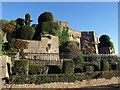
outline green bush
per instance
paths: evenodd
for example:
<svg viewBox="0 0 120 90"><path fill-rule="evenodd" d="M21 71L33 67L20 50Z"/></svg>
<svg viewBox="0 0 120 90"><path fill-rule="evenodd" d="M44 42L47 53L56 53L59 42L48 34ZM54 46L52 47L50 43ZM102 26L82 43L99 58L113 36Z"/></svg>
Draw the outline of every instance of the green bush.
<svg viewBox="0 0 120 90"><path fill-rule="evenodd" d="M29 61L27 60L15 60L14 62L13 69L12 70L13 74L24 75L28 75L29 65Z"/></svg>
<svg viewBox="0 0 120 90"><path fill-rule="evenodd" d="M29 68L29 75L33 75L42 74L47 74L48 73L48 69L47 68L49 67L45 66L35 65L30 65Z"/></svg>
<svg viewBox="0 0 120 90"><path fill-rule="evenodd" d="M110 67L110 66L108 61L104 59L105 60L101 60L101 71L109 71Z"/></svg>
<svg viewBox="0 0 120 90"><path fill-rule="evenodd" d="M16 34L16 38L20 39L31 40L33 37L35 31L34 30L31 26L27 25L25 25L21 26L17 31Z"/></svg>
<svg viewBox="0 0 120 90"><path fill-rule="evenodd" d="M84 59L82 55L78 55L77 57L73 58L73 60L75 63L84 62Z"/></svg>
<svg viewBox="0 0 120 90"><path fill-rule="evenodd" d="M63 73L70 74L74 73L74 64L73 60L69 60L71 59L67 60L64 60L63 63Z"/></svg>
<svg viewBox="0 0 120 90"><path fill-rule="evenodd" d="M38 22L39 24L43 22L49 22L54 20L54 17L51 12L45 12L41 14L38 18Z"/></svg>
<svg viewBox="0 0 120 90"><path fill-rule="evenodd" d="M40 66L38 65L29 65L29 75L34 75L39 74L39 70Z"/></svg>
<svg viewBox="0 0 120 90"><path fill-rule="evenodd" d="M88 72L94 72L94 67L92 66L85 66L85 70L83 71Z"/></svg>
<svg viewBox="0 0 120 90"><path fill-rule="evenodd" d="M115 77L120 76L118 73L117 69L116 71L100 71L88 73L89 72L83 73L69 74L54 74L40 75L29 75L28 77L24 78L23 76L19 77L19 79L17 78L17 80L15 80L12 82L13 78L17 77L15 75L10 76L10 83L17 83L19 82L20 85L20 83L22 84L26 84L24 83L29 84L39 84L46 83L61 82L71 82L80 81L94 79L102 78L109 79L113 77Z"/></svg>

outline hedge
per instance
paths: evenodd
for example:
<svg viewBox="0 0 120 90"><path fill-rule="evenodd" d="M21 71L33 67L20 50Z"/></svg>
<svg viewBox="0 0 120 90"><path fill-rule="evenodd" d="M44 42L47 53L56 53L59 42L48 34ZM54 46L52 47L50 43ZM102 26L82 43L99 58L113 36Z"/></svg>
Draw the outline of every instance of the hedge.
<svg viewBox="0 0 120 90"><path fill-rule="evenodd" d="M24 75L22 74L28 75L29 65L29 61L27 60L16 60L15 59L14 64L12 68L12 69L13 74Z"/></svg>
<svg viewBox="0 0 120 90"><path fill-rule="evenodd" d="M74 64L73 60L67 59L69 60L64 60L63 63L63 73L70 74L74 73Z"/></svg>
<svg viewBox="0 0 120 90"><path fill-rule="evenodd" d="M90 73L86 72L87 73L81 73L77 74L79 73L75 74L54 74L40 75L29 75L29 76L25 78L18 76L20 78L18 79L17 77L17 82L15 82L16 80L13 81L13 78L15 78L15 75L10 76L10 83L14 83L18 84L22 83L20 84L40 84L45 83L60 82L71 82L80 81L94 79L102 78L109 79L113 77L115 77L120 76L118 73L117 69L116 71L101 71L103 72L99 71ZM21 80L22 79L24 80Z"/></svg>
<svg viewBox="0 0 120 90"><path fill-rule="evenodd" d="M48 72L48 67L46 66L34 65L30 65L29 68L29 75L33 75L42 74L47 74Z"/></svg>

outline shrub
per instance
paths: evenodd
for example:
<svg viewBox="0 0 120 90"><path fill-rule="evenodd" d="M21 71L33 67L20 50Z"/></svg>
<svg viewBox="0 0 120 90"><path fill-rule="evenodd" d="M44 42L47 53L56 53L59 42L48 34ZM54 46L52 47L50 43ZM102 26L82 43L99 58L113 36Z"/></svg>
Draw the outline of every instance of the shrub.
<svg viewBox="0 0 120 90"><path fill-rule="evenodd" d="M106 42L110 41L110 37L107 35L102 35L99 39L100 42Z"/></svg>
<svg viewBox="0 0 120 90"><path fill-rule="evenodd" d="M85 66L85 70L83 71L88 72L94 72L94 67L92 66Z"/></svg>
<svg viewBox="0 0 120 90"><path fill-rule="evenodd" d="M38 65L29 65L29 75L34 75L39 74L39 70L40 66Z"/></svg>
<svg viewBox="0 0 120 90"><path fill-rule="evenodd" d="M43 22L49 22L54 20L54 18L51 12L45 12L41 14L38 18L38 22L39 24Z"/></svg>
<svg viewBox="0 0 120 90"><path fill-rule="evenodd" d="M13 72L12 70L13 74L24 75L28 75L29 65L29 61L27 60L15 60L14 63L13 68Z"/></svg>
<svg viewBox="0 0 120 90"><path fill-rule="evenodd" d="M73 60L75 63L84 62L84 59L82 55L78 55L77 57L73 58Z"/></svg>
<svg viewBox="0 0 120 90"><path fill-rule="evenodd" d="M109 79L113 77L115 77L119 76L118 71L101 71L103 72L99 71L97 72L96 72L86 73L88 72L84 73L69 74L54 74L40 75L30 75L26 78L22 77L22 76L17 79L17 82L13 82L11 83L16 83L18 82L22 84L26 83L27 84L39 84L46 83L61 82L71 82L80 81L94 79L102 78ZM10 84L12 79L13 80L12 78L15 78L15 75L11 75L13 76L10 76Z"/></svg>
<svg viewBox="0 0 120 90"><path fill-rule="evenodd" d="M108 61L106 60L101 60L101 71L109 71L110 66Z"/></svg>
<svg viewBox="0 0 120 90"><path fill-rule="evenodd" d="M70 60L64 60L63 63L63 72L67 74L71 74L74 73L74 62L73 61L69 59Z"/></svg>
<svg viewBox="0 0 120 90"><path fill-rule="evenodd" d="M28 25L24 25L22 26L18 29L16 33L16 37L19 39L23 39L30 40L33 38L34 32L35 32L33 28Z"/></svg>
<svg viewBox="0 0 120 90"><path fill-rule="evenodd" d="M34 65L30 65L29 68L29 74L32 75L43 74L47 74L48 72L48 67L46 66Z"/></svg>

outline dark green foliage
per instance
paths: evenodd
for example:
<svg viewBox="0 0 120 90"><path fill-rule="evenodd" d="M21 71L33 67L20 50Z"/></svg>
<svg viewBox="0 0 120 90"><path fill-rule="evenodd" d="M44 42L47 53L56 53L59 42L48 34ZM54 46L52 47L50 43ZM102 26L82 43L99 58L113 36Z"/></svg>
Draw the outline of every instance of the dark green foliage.
<svg viewBox="0 0 120 90"><path fill-rule="evenodd" d="M74 64L73 60L69 60L71 59L67 60L64 60L63 63L63 73L70 74L74 73Z"/></svg>
<svg viewBox="0 0 120 90"><path fill-rule="evenodd" d="M24 25L22 26L17 30L16 37L19 39L31 40L34 34L34 29L28 25Z"/></svg>
<svg viewBox="0 0 120 90"><path fill-rule="evenodd" d="M105 60L101 60L101 71L109 71L110 67L110 66L108 61L104 59Z"/></svg>
<svg viewBox="0 0 120 90"><path fill-rule="evenodd" d="M97 71L99 72L83 73L69 74L55 74L41 75L31 75L26 78L28 79L26 79L22 77L18 79L17 78L17 82L11 82L11 79L12 81L14 77L15 78L14 74L13 76L10 76L10 84L11 83L18 83L18 82L22 84L26 84L24 83L29 84L39 84L46 83L61 82L75 82L76 80L79 81L88 80L101 78L110 79L110 78L119 76L118 71L101 71L103 72ZM20 81L21 79L21 83Z"/></svg>
<svg viewBox="0 0 120 90"><path fill-rule="evenodd" d="M51 12L45 12L41 14L38 18L38 22L39 24L43 22L50 22L54 20L54 18Z"/></svg>
<svg viewBox="0 0 120 90"><path fill-rule="evenodd" d="M110 40L110 37L107 35L102 35L99 39L100 43L99 44L99 48L104 47L110 47L114 48L113 44Z"/></svg>
<svg viewBox="0 0 120 90"><path fill-rule="evenodd" d="M78 55L77 57L73 58L73 60L75 63L84 62L84 59L82 55Z"/></svg>
<svg viewBox="0 0 120 90"><path fill-rule="evenodd" d="M0 56L2 54L2 50L3 42L3 34L4 34L2 30L0 28Z"/></svg>
<svg viewBox="0 0 120 90"><path fill-rule="evenodd" d="M85 66L85 70L83 71L88 72L94 72L94 67L92 66Z"/></svg>
<svg viewBox="0 0 120 90"><path fill-rule="evenodd" d="M15 60L14 63L12 72L14 73L12 74L15 74L18 75L16 74L21 75L28 75L29 65L29 61L27 60Z"/></svg>
<svg viewBox="0 0 120 90"><path fill-rule="evenodd" d="M59 41L60 43L61 48L63 48L66 43L68 42L69 38L68 30L63 30L60 35Z"/></svg>
<svg viewBox="0 0 120 90"><path fill-rule="evenodd" d="M39 70L40 66L38 65L30 65L29 68L29 75L35 75L39 74Z"/></svg>
<svg viewBox="0 0 120 90"><path fill-rule="evenodd" d="M47 66L35 65L30 65L29 68L29 75L33 75L42 74L47 74L48 72L48 67Z"/></svg>
<svg viewBox="0 0 120 90"><path fill-rule="evenodd" d="M56 32L60 30L60 29L58 24L54 22L42 22L41 29L43 36L45 34L49 34L56 35L58 33Z"/></svg>
<svg viewBox="0 0 120 90"><path fill-rule="evenodd" d="M63 56L61 56L62 58L66 58L66 57L71 59L73 59L79 55L80 51L80 50L77 44L72 42L67 42L63 43L60 47L60 53L63 53ZM64 56L65 56L65 57L64 57Z"/></svg>
<svg viewBox="0 0 120 90"><path fill-rule="evenodd" d="M27 13L25 16L25 23L26 25L30 25L30 22L33 20L30 20L30 14Z"/></svg>
<svg viewBox="0 0 120 90"><path fill-rule="evenodd" d="M19 26L23 26L25 22L25 20L21 18L18 18L15 20L16 22Z"/></svg>
<svg viewBox="0 0 120 90"><path fill-rule="evenodd" d="M102 42L106 42L110 41L110 37L107 35L103 35L99 38L100 44Z"/></svg>

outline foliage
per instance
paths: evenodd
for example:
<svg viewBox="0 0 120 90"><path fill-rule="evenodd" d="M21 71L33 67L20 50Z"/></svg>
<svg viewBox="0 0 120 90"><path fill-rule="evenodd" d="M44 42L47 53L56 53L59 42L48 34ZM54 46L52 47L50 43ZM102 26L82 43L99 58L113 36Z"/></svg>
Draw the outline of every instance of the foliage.
<svg viewBox="0 0 120 90"><path fill-rule="evenodd" d="M73 58L73 61L76 63L80 62L84 62L84 59L82 55L80 53L77 57Z"/></svg>
<svg viewBox="0 0 120 90"><path fill-rule="evenodd" d="M25 22L25 20L21 18L18 18L15 20L18 26L23 26Z"/></svg>
<svg viewBox="0 0 120 90"><path fill-rule="evenodd" d="M9 21L2 19L0 19L0 29L2 29L2 25L5 24L9 23Z"/></svg>
<svg viewBox="0 0 120 90"><path fill-rule="evenodd" d="M107 35L101 35L99 39L100 43L103 42L103 43L106 42L110 41L110 37Z"/></svg>
<svg viewBox="0 0 120 90"><path fill-rule="evenodd" d="M72 59L78 56L80 52L80 50L77 44L69 41L64 43L60 46L60 53L63 53L64 54L63 58L65 55L67 58L71 58Z"/></svg>
<svg viewBox="0 0 120 90"><path fill-rule="evenodd" d="M29 61L27 60L15 60L14 63L13 68L13 72L12 70L13 74L17 75L18 73L18 75L25 74L23 75L28 75L29 65Z"/></svg>
<svg viewBox="0 0 120 90"><path fill-rule="evenodd" d="M70 74L74 73L74 62L71 60L64 60L63 63L63 73Z"/></svg>
<svg viewBox="0 0 120 90"><path fill-rule="evenodd" d="M30 22L33 20L30 20L30 14L27 13L25 16L25 23L26 25L30 25Z"/></svg>
<svg viewBox="0 0 120 90"><path fill-rule="evenodd" d="M5 46L4 45L4 50L8 52L15 52L22 51L22 50L27 48L28 44L27 42L20 40L13 39L9 42L4 44Z"/></svg>
<svg viewBox="0 0 120 90"><path fill-rule="evenodd" d="M92 66L85 66L85 70L83 71L88 72L94 72L94 67Z"/></svg>
<svg viewBox="0 0 120 90"><path fill-rule="evenodd" d="M22 84L39 84L46 83L61 82L75 82L76 80L79 81L88 80L101 78L110 79L110 78L120 76L118 73L120 71L101 71L103 72L99 71L98 72L94 72L88 73L89 72L83 73L69 74L54 74L40 75L31 75L27 77L27 79L22 78L24 77L19 78L17 82L13 82L15 83L19 82L19 84L21 83ZM10 75L10 80L11 80L15 77L13 74L11 77ZM18 81L20 80L23 82L20 82ZM24 80L21 80L22 79Z"/></svg>
<svg viewBox="0 0 120 90"><path fill-rule="evenodd" d="M31 40L34 34L34 29L28 25L24 25L22 26L18 29L16 33L16 37L19 39L22 39Z"/></svg>
<svg viewBox="0 0 120 90"><path fill-rule="evenodd" d="M109 62L106 60L101 60L101 71L109 71L110 67Z"/></svg>
<svg viewBox="0 0 120 90"><path fill-rule="evenodd" d="M3 40L3 34L4 34L2 30L0 28L0 56L2 54L2 50Z"/></svg>
<svg viewBox="0 0 120 90"><path fill-rule="evenodd" d="M60 35L59 42L60 42L60 46L63 46L69 39L69 37L68 30L63 30Z"/></svg>
<svg viewBox="0 0 120 90"><path fill-rule="evenodd" d="M59 31L59 25L57 23L53 22L42 22L42 24L41 28L42 34L49 34L56 35L57 33L55 32Z"/></svg>
<svg viewBox="0 0 120 90"><path fill-rule="evenodd" d="M7 34L14 32L12 31L15 31L15 25L8 23L7 24L3 24L2 27L2 31L3 29L4 33L8 33Z"/></svg>
<svg viewBox="0 0 120 90"><path fill-rule="evenodd" d="M9 23L16 26L17 25L15 21L16 20L11 20Z"/></svg>
<svg viewBox="0 0 120 90"><path fill-rule="evenodd" d="M54 20L54 18L51 12L45 12L41 14L38 18L38 22L39 24L43 22L50 22Z"/></svg>
<svg viewBox="0 0 120 90"><path fill-rule="evenodd" d="M42 66L36 65L30 65L29 68L29 75L34 75L41 74L39 72L39 68Z"/></svg>

